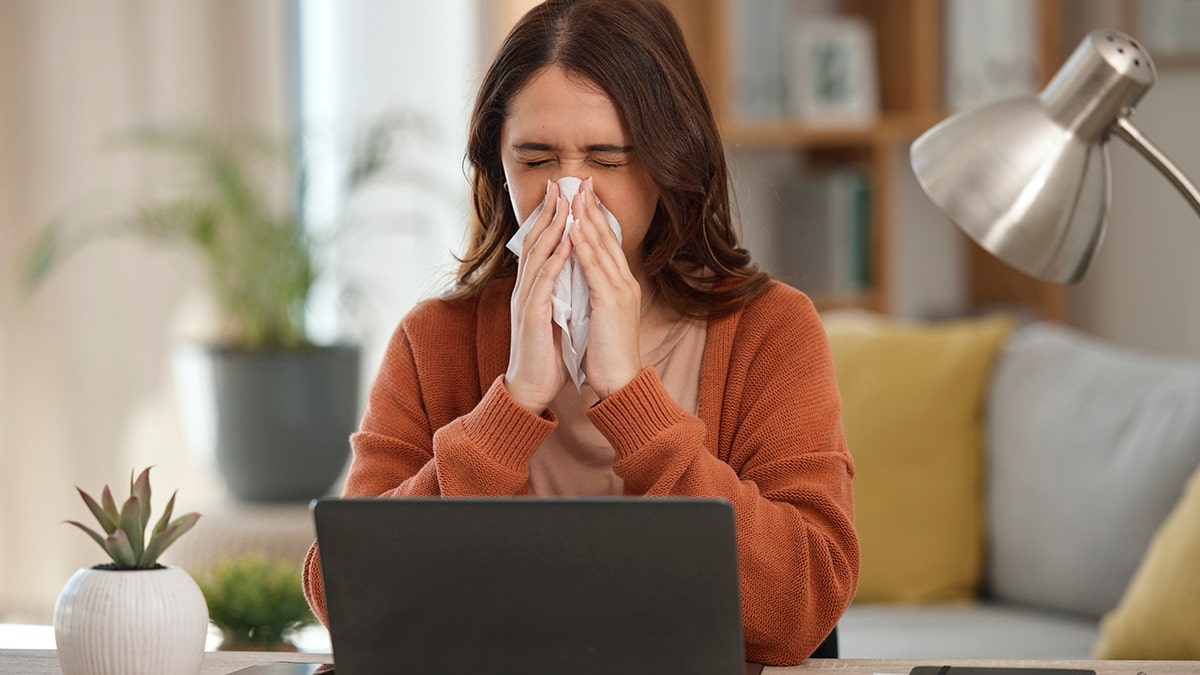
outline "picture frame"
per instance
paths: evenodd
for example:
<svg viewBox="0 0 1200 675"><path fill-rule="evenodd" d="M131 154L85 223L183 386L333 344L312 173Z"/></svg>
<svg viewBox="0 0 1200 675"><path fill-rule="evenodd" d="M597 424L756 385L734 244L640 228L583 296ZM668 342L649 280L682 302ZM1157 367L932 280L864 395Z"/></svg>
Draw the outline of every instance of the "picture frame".
<svg viewBox="0 0 1200 675"><path fill-rule="evenodd" d="M1147 49L1157 66L1163 67L1200 65L1200 3L1195 0L1124 0L1121 7L1123 28Z"/></svg>
<svg viewBox="0 0 1200 675"><path fill-rule="evenodd" d="M851 16L809 16L796 17L790 37L786 100L789 115L805 123L816 124L860 125L873 123L879 117L878 88L873 31L866 22Z"/></svg>

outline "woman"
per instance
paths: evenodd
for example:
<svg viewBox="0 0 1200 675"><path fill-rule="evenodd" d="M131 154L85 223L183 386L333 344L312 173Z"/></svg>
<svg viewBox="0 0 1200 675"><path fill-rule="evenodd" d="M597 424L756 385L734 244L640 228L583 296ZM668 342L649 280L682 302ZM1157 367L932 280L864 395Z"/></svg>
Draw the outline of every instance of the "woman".
<svg viewBox="0 0 1200 675"><path fill-rule="evenodd" d="M851 494L852 462L846 450L829 349L817 315L805 297L756 270L732 229L724 152L703 89L671 13L657 1L551 0L527 14L509 34L481 84L472 117L468 153L473 173L474 224L455 288L445 297L423 303L401 321L372 390L360 431L351 437L354 455L345 490L346 496L627 495L722 497L734 504L747 660L789 665L805 659L835 625L853 595L859 573ZM590 326L580 388L568 377L551 303L554 281L569 260L576 260L590 289ZM315 543L305 564L306 593L318 617L326 617ZM557 181L566 176L585 181L572 201L561 198ZM531 222L518 258L504 246L524 222ZM620 240L606 222L604 208L619 222Z"/></svg>

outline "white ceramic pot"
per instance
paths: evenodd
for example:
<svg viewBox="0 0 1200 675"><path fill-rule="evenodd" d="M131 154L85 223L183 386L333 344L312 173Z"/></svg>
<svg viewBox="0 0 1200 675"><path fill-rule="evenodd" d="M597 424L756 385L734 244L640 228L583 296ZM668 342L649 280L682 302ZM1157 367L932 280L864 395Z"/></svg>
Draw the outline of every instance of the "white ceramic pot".
<svg viewBox="0 0 1200 675"><path fill-rule="evenodd" d="M208 623L208 609L202 593L195 581L182 568L167 566L159 569L120 571L91 568L80 569L65 583L54 608L54 622L58 656L63 675L196 675L201 669Z"/></svg>

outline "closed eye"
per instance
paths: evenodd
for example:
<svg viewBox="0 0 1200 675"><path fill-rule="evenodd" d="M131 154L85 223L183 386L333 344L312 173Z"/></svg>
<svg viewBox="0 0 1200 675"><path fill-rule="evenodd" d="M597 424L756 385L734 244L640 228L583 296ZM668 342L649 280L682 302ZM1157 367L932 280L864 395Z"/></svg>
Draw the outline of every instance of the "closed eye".
<svg viewBox="0 0 1200 675"><path fill-rule="evenodd" d="M600 152L591 154L590 158L593 163L606 168L618 168L626 165L629 161L630 152L624 149L616 151Z"/></svg>

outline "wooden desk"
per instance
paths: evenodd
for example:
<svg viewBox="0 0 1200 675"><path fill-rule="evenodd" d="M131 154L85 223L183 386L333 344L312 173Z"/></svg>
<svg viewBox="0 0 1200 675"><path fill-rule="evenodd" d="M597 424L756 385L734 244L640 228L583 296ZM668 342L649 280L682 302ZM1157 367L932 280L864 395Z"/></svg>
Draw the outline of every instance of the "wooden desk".
<svg viewBox="0 0 1200 675"><path fill-rule="evenodd" d="M763 670L763 675L874 675L878 673L906 675L914 665L990 666L1080 668L1093 670L1099 675L1136 675L1140 672L1150 675L1193 675L1200 672L1200 662L1168 661L975 661L953 660L938 663L922 660L878 660L856 659L822 660L814 659L793 667L768 667ZM274 661L329 662L328 654L243 652L210 652L206 654L200 675L224 675L255 664ZM0 650L0 673L28 675L61 675L55 650Z"/></svg>

